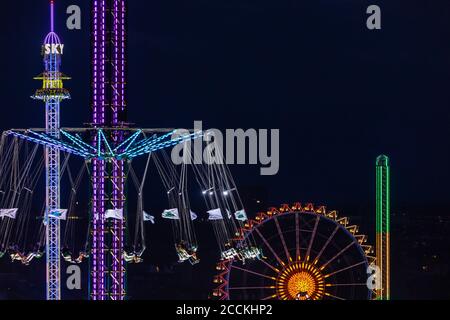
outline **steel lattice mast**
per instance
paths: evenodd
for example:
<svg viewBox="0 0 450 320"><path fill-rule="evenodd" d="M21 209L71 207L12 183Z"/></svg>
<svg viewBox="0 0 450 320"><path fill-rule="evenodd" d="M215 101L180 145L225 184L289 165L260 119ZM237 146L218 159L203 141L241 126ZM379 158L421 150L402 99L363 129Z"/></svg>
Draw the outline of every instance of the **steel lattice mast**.
<svg viewBox="0 0 450 320"><path fill-rule="evenodd" d="M124 160L111 158L107 160L97 159L92 160L92 215L93 223L92 238L93 236L91 275L91 299L96 300L121 300L125 298L125 268L122 256L124 239L124 220L108 222L105 219L105 210L110 209L124 209L125 200L125 189ZM92 36L93 54L92 58L93 72L93 93L92 97L93 125L97 129L107 127L120 129L126 127L125 76L125 32L126 0L93 0L93 32ZM111 131L110 138L117 146L124 140L123 131ZM94 146L99 147L100 135L93 136Z"/></svg>
<svg viewBox="0 0 450 320"><path fill-rule="evenodd" d="M381 300L390 300L390 169L389 158L383 154L376 159L376 256L377 266L380 268L379 273L379 282L382 288L377 290L377 298Z"/></svg>
<svg viewBox="0 0 450 320"><path fill-rule="evenodd" d="M42 52L44 57L45 72L34 79L43 81L43 85L41 89L37 90L33 98L44 101L46 113L46 133L50 136L57 139L59 138L60 123L60 101L70 98L69 92L63 88L63 80L70 79L61 73L60 69L62 56L64 47L54 30L54 1L50 0L50 6L51 30L45 39ZM47 300L61 300L60 270L60 222L58 219L49 217L49 213L60 208L60 150L48 146L45 148L46 174L46 207L44 221L46 224L46 249L47 271Z"/></svg>

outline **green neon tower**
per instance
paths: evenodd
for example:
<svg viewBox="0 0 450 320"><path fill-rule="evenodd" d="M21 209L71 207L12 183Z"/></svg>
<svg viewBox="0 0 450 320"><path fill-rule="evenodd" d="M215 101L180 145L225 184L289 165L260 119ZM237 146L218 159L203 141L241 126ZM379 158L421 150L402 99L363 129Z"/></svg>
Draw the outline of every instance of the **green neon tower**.
<svg viewBox="0 0 450 320"><path fill-rule="evenodd" d="M377 290L377 300L390 300L390 167L389 158L384 155L380 155L376 161L376 263L379 268L379 282L380 286Z"/></svg>

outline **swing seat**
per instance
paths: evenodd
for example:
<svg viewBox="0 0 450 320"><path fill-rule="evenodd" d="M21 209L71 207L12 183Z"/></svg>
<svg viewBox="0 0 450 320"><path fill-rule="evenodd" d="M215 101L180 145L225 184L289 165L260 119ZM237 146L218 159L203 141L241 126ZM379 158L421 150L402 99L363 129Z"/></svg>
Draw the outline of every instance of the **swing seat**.
<svg viewBox="0 0 450 320"><path fill-rule="evenodd" d="M199 263L200 263L200 259L195 255L191 256L189 259L189 263L190 261L191 265L195 265Z"/></svg>
<svg viewBox="0 0 450 320"><path fill-rule="evenodd" d="M222 258L225 260L229 260L233 259L238 256L238 252L233 248L230 249L222 252Z"/></svg>
<svg viewBox="0 0 450 320"><path fill-rule="evenodd" d="M249 247L251 248L246 248L241 251L240 254L242 255L243 259L248 259L252 260L256 259L260 259L261 253L259 249L254 247Z"/></svg>
<svg viewBox="0 0 450 320"><path fill-rule="evenodd" d="M125 251L123 253L123 259L128 263L132 263L135 259L135 254L130 254Z"/></svg>
<svg viewBox="0 0 450 320"><path fill-rule="evenodd" d="M64 260L65 261L72 264L76 264L76 263L73 258L72 255L72 254L69 250L65 249L63 249L61 253L62 256Z"/></svg>

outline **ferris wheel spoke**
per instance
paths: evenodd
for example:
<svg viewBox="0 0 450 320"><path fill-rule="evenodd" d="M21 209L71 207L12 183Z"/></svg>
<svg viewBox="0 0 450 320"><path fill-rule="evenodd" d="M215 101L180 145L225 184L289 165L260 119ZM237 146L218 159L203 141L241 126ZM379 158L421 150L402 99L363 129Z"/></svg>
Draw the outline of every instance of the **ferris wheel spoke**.
<svg viewBox="0 0 450 320"><path fill-rule="evenodd" d="M311 238L309 242L308 248L307 250L306 261L309 261L310 257L311 250L317 231L318 225L320 220L320 216L317 216L316 219L314 226L313 231Z"/></svg>
<svg viewBox="0 0 450 320"><path fill-rule="evenodd" d="M334 275L339 273L353 268L361 265L366 263L365 259L364 261L359 262L347 267L341 269L326 275L324 275L324 278L327 278Z"/></svg>
<svg viewBox="0 0 450 320"><path fill-rule="evenodd" d="M281 233L281 228L277 217L276 216L274 220L277 228L277 229L279 236L283 245L286 257L288 262L292 261L292 259L291 257L288 249L282 232Z"/></svg>
<svg viewBox="0 0 450 320"><path fill-rule="evenodd" d="M264 286L260 287L229 287L228 290L252 290L269 289L276 289L276 287L274 286Z"/></svg>
<svg viewBox="0 0 450 320"><path fill-rule="evenodd" d="M329 293L325 293L327 292L323 293L327 296L337 300L347 300L344 298L333 295Z"/></svg>
<svg viewBox="0 0 450 320"><path fill-rule="evenodd" d="M296 258L299 262L301 260L300 245L300 235L299 218L299 213L296 213L295 215L296 233Z"/></svg>
<svg viewBox="0 0 450 320"><path fill-rule="evenodd" d="M355 244L355 241L352 241L351 243L344 248L329 260L323 265L321 266L320 270L323 270L332 262L347 250L353 245Z"/></svg>
<svg viewBox="0 0 450 320"><path fill-rule="evenodd" d="M320 251L315 259L314 264L317 264L321 256L332 240L339 229L340 228L338 224L334 230L333 232L327 240L323 247L322 247Z"/></svg>
<svg viewBox="0 0 450 320"><path fill-rule="evenodd" d="M273 295L266 297L260 300L266 301L264 300L271 300L277 298L277 297L276 293L275 295Z"/></svg>
<svg viewBox="0 0 450 320"><path fill-rule="evenodd" d="M273 266L262 258L257 261L260 261L266 265L268 267L277 273L281 272L280 271L279 269Z"/></svg>
<svg viewBox="0 0 450 320"><path fill-rule="evenodd" d="M252 274L275 281L276 279L276 278L265 275L254 271L238 267L234 265L232 265L232 268L245 272Z"/></svg>
<svg viewBox="0 0 450 320"><path fill-rule="evenodd" d="M286 265L285 264L279 257L272 247L271 246L262 234L258 229L259 228L255 228L256 231L263 241L269 250L271 251L273 255L282 266Z"/></svg>
<svg viewBox="0 0 450 320"><path fill-rule="evenodd" d="M367 286L367 283L339 283L337 284L326 284L327 287L331 287L348 286Z"/></svg>

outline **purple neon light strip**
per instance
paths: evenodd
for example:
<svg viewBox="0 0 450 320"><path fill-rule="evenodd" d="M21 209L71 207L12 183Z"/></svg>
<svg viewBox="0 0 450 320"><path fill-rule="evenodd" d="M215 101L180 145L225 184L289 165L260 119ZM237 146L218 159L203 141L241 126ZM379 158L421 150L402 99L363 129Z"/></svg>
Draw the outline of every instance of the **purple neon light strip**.
<svg viewBox="0 0 450 320"><path fill-rule="evenodd" d="M105 258L105 179L104 175L106 171L105 161L100 161L100 167L101 172L100 173L101 177L100 190L100 196L99 200L100 200L99 206L100 218L99 220L101 224L100 237L100 259L101 263L100 268L100 272L101 277L100 280L100 286L102 289L102 295L101 299L104 300L106 299L106 285L105 281L106 281L105 277L106 273Z"/></svg>
<svg viewBox="0 0 450 320"><path fill-rule="evenodd" d="M123 112L125 108L125 62L125 47L126 43L125 34L125 0L122 0L120 3L121 18L120 29L120 49L119 56L121 57L121 61L120 88L120 110ZM124 207L125 195L125 183L124 162L122 161L120 162L121 192L121 202L122 208ZM120 267L121 271L121 287L120 289L121 299L125 299L125 280L124 263L122 258ZM120 239L122 239L121 250L123 249L124 235L124 222L120 220L120 226L119 231L120 235ZM124 140L123 133L119 133L123 136L120 137L120 142Z"/></svg>
<svg viewBox="0 0 450 320"><path fill-rule="evenodd" d="M50 17L51 23L50 28L51 32L54 32L54 0L50 0Z"/></svg>
<svg viewBox="0 0 450 320"><path fill-rule="evenodd" d="M93 160L94 171L93 184L94 188L93 193L94 220L93 245L93 256L92 295L93 300L106 300L105 283L105 247L104 206L105 198L104 179L105 165L104 161L99 160Z"/></svg>
<svg viewBox="0 0 450 320"><path fill-rule="evenodd" d="M112 258L111 272L112 278L111 293L111 297L115 300L119 298L120 281L121 276L120 276L118 251L120 247L120 243L117 221L114 221L112 226L112 252L111 250ZM118 101L117 87L118 81L118 69L117 71L118 64L117 53L119 44L117 34L117 21L118 5L117 1L114 1L113 14L114 19L113 28L113 34L115 46L113 47L112 59L114 66L113 81L112 85L113 93L113 101L112 109L113 113L112 117L113 125L118 125L118 113L117 115ZM113 205L115 209L120 209L118 198L120 193L118 188L120 188L118 178L120 173L118 171L117 164L113 162ZM114 133L113 139L117 141L117 134Z"/></svg>
<svg viewBox="0 0 450 320"><path fill-rule="evenodd" d="M114 46L112 59L115 67L113 78L113 104L112 108L113 112L112 118L113 122L113 126L119 126L119 114L124 108L124 82L125 77L124 60L124 46L125 48L124 30L125 4L123 0L114 0L113 14L114 18L113 23L113 34L115 46ZM112 280L111 295L113 299L121 300L125 298L123 259L121 253L123 249L124 234L123 233L124 225L123 221L114 220L113 225L113 234L115 235L112 240L112 252L113 256L112 263ZM124 182L123 161L118 161L114 164L113 173L114 186L113 197L113 206L117 209L123 209L125 196L124 191ZM116 132L113 138L116 144L121 143L124 138L122 133Z"/></svg>
<svg viewBox="0 0 450 320"><path fill-rule="evenodd" d="M123 249L123 221L114 220L113 225L113 230L114 236L112 240L112 252L113 256L112 265L112 275L111 298L116 300L120 300L124 299L124 284L123 261L121 253ZM113 175L114 179L113 206L117 209L124 208L124 192L123 163L121 160L114 163Z"/></svg>
<svg viewBox="0 0 450 320"><path fill-rule="evenodd" d="M98 223L96 218L95 218L98 213L98 206L96 200L98 197L98 187L97 189L98 181L97 173L98 171L98 167L97 160L93 160L93 176L92 180L93 186L93 201L92 205L93 209L93 217L92 215L93 223L93 228L92 258L93 256L92 262L91 289L92 299L96 300L98 296L98 276L99 272L98 263Z"/></svg>
<svg viewBox="0 0 450 320"><path fill-rule="evenodd" d="M97 126L111 125L119 127L119 112L124 111L125 105L125 0L95 0L93 14L93 112L93 123ZM98 220L93 223L93 266L92 289L93 299L102 300L107 298L108 292L113 299L123 299L125 291L124 265L122 255L124 234L123 221L115 221L111 226L116 236L112 238L111 249L114 256L110 266L106 266L105 247L105 239L106 225L104 217L106 200L105 195L106 177L105 179L106 165L104 161L95 160L93 174L93 212L98 215ZM112 196L114 200L112 204L115 208L123 208L125 199L124 188L124 179L123 161L114 166L112 174L114 185L119 186L113 190ZM112 94L110 103L113 111L111 115L111 123L106 123L107 102L106 89L111 90L106 86L107 76L111 77ZM113 9L112 34L107 35L106 15L109 9ZM106 277L107 271L111 271L111 276L118 281L112 281L111 289L107 289ZM107 59L114 63L110 76L106 74ZM120 133L114 133L113 138L116 143L124 140L124 136ZM112 52L107 55L106 48L109 42L114 43ZM113 4L113 8L108 7Z"/></svg>
<svg viewBox="0 0 450 320"><path fill-rule="evenodd" d="M91 283L92 287L92 300L106 300L105 265L105 227L104 223L105 201L105 183L104 179L105 165L104 161L93 160L93 204L93 217L94 221L93 226L93 254ZM105 119L104 111L105 99L105 65L106 61L105 57L106 33L105 28L106 4L105 0L95 0L93 11L93 78L93 121L94 125L104 125ZM94 145L100 142L95 140Z"/></svg>
<svg viewBox="0 0 450 320"><path fill-rule="evenodd" d="M99 212L97 200L99 198L98 191L99 193L98 183L98 164L97 160L93 160L93 167L92 190L93 201L92 203L93 213L93 232L92 257L93 255L92 264L91 284L92 286L91 291L93 301L99 299L99 272L100 274L99 265L99 226L98 224ZM98 74L98 25L99 5L99 1L94 1L93 16L94 14L93 31L93 98L93 123L97 124L98 102L98 83L99 79Z"/></svg>
<svg viewBox="0 0 450 320"><path fill-rule="evenodd" d="M93 121L94 125L105 125L105 115L106 93L106 14L106 0L94 0L93 19L94 19L93 28L93 85Z"/></svg>
<svg viewBox="0 0 450 320"><path fill-rule="evenodd" d="M119 80L119 69L118 71L119 65L118 53L120 50L120 44L118 36L118 20L117 22L118 16L118 1L114 1L113 16L114 21L113 26L113 31L114 43L115 45L113 49L113 58L112 56L113 64L113 68L114 72L113 79L113 124L114 126L118 125L118 118L119 98L118 90Z"/></svg>

